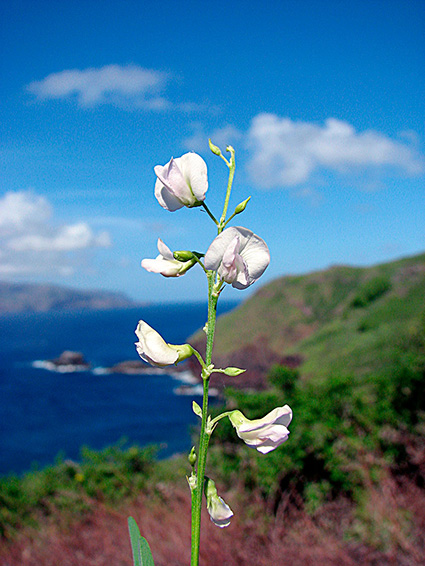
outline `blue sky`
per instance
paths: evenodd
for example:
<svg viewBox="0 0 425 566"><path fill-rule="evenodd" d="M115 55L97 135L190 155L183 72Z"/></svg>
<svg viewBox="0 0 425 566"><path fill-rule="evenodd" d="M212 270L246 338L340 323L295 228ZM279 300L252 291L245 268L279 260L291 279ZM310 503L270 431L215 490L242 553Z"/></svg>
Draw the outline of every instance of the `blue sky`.
<svg viewBox="0 0 425 566"><path fill-rule="evenodd" d="M205 298L205 283L200 268L174 280L143 271L140 260L157 256L156 241L160 236L170 248L206 250L215 235L215 226L199 208L168 212L154 199L154 167L191 150L200 153L207 163L209 174L208 206L219 216L227 177L226 165L208 150L207 137L224 149L230 142L236 149L237 168L230 208L251 195L251 202L236 223L250 228L268 243L272 259L269 268L252 289L280 275L307 272L336 264L367 265L421 252L425 250L425 128L425 3L421 1L302 1L165 2L107 1L63 2L19 0L2 4L0 37L1 167L0 206L0 280L50 282L80 287L122 291L141 301L174 301ZM242 298L242 292L227 288L226 298Z"/></svg>

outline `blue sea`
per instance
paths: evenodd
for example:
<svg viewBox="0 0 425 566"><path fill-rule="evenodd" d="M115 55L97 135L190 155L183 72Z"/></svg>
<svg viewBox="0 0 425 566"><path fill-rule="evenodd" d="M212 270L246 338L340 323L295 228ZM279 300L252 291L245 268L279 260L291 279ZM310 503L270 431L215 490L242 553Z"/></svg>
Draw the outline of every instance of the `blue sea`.
<svg viewBox="0 0 425 566"><path fill-rule="evenodd" d="M134 345L136 338L134 331L139 319L143 319L160 333L168 343L184 343L191 334L205 324L207 313L205 303L154 305L122 310L18 314L0 316L0 474L20 473L53 463L59 453L65 458L78 459L81 447L85 445L98 450L126 438L131 443L161 445L160 458L190 450L190 426L198 422L191 408L193 396L180 395L175 392L181 384L176 376L155 373L139 375L103 374L99 370L68 373L56 373L33 365L34 361L55 359L65 350L80 351L93 368L110 367L119 362L138 358ZM221 314L234 307L235 303L222 302Z"/></svg>

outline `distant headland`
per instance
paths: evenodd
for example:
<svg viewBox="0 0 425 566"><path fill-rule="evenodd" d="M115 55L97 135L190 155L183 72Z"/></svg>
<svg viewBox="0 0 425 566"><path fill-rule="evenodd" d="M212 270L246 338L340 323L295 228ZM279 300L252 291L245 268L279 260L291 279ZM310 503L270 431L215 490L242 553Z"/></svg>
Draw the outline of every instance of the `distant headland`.
<svg viewBox="0 0 425 566"><path fill-rule="evenodd" d="M18 283L0 282L0 314L14 313L77 310L103 310L121 308L131 308L139 305L124 294L101 290L82 290L49 284Z"/></svg>

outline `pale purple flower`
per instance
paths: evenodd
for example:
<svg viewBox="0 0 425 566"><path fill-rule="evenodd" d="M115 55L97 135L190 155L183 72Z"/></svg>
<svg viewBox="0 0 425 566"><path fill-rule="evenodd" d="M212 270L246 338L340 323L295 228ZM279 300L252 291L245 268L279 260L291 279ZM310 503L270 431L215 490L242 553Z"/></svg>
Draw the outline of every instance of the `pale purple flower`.
<svg viewBox="0 0 425 566"><path fill-rule="evenodd" d="M265 454L273 450L288 439L289 433L288 427L292 419L292 411L288 404L273 410L261 419L249 420L238 410L232 412L229 416L229 418L239 437L249 446L255 448L260 452Z"/></svg>
<svg viewBox="0 0 425 566"><path fill-rule="evenodd" d="M135 331L139 341L135 343L138 354L143 360L152 365L158 367L162 367L175 364L191 356L194 351L189 344L177 345L167 344L163 339L159 333L142 320L140 320Z"/></svg>
<svg viewBox="0 0 425 566"><path fill-rule="evenodd" d="M248 229L243 227L231 227L226 229L214 239L206 253L204 263L206 269L217 271L222 280L238 289L244 289L251 285L260 277L267 267L270 261L270 255L269 250L265 242L258 236Z"/></svg>
<svg viewBox="0 0 425 566"><path fill-rule="evenodd" d="M208 188L207 167L205 161L196 153L191 152L185 154L179 158L172 159L164 166L156 165L154 169L157 179L155 186L155 196L162 207L170 211L175 211L185 206L190 207L199 206L205 198L205 194Z"/></svg>
<svg viewBox="0 0 425 566"><path fill-rule="evenodd" d="M179 261L175 259L172 252L159 237L157 244L159 255L154 259L146 259L142 260L141 264L147 271L160 274L166 277L178 277L182 275L193 266L196 261L194 258L187 261Z"/></svg>

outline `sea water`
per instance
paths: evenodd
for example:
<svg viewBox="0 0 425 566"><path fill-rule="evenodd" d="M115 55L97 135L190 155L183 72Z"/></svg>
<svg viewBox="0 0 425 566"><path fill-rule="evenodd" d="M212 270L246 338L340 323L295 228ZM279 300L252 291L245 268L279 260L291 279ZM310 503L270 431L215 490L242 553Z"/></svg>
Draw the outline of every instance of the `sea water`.
<svg viewBox="0 0 425 566"><path fill-rule="evenodd" d="M192 411L192 401L196 396L178 394L180 384L177 376L156 373L137 375L106 373L102 370L122 361L138 359L134 344L136 337L134 333L138 320L143 319L154 328L170 343L184 343L190 335L205 324L207 312L205 303L153 305L129 309L108 311L56 312L9 315L0 317L0 474L22 473L36 466L41 467L53 463L59 453L65 458L78 459L82 445L98 450L126 438L129 442L141 445L156 444L161 446L160 458L190 449L190 426L196 424L197 418ZM64 350L80 351L91 365L92 370L67 373L47 371L34 362L57 358ZM236 303L221 304L221 312L232 309Z"/></svg>

